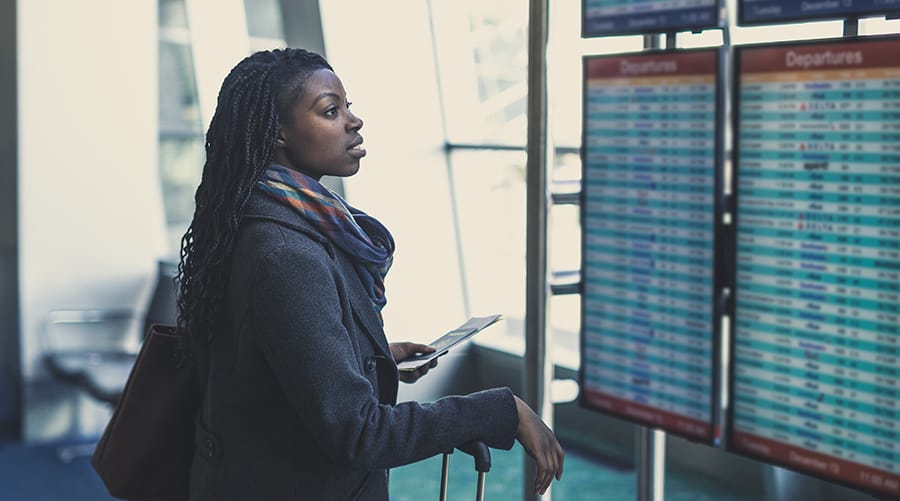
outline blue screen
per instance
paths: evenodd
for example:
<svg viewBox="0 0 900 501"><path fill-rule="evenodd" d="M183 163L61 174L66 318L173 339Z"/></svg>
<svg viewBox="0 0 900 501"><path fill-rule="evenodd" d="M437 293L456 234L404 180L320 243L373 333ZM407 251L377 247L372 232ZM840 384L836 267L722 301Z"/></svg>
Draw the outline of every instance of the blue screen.
<svg viewBox="0 0 900 501"><path fill-rule="evenodd" d="M660 33L680 29L698 29L718 26L719 17L719 0L583 0L583 26L582 35L586 37L623 34L648 33Z"/></svg>
<svg viewBox="0 0 900 501"><path fill-rule="evenodd" d="M900 12L900 0L739 0L739 24L750 24L773 23L785 21L823 19L836 19L866 15L887 14L893 12Z"/></svg>
<svg viewBox="0 0 900 501"><path fill-rule="evenodd" d="M699 51L592 57L585 60L583 210L582 385L582 403L589 408L711 443L716 439L717 331L713 305L717 287L715 268L717 163L719 150L718 51Z"/></svg>
<svg viewBox="0 0 900 501"><path fill-rule="evenodd" d="M890 496L900 496L900 258L900 58L900 39L876 39L861 41L751 47L738 50L736 118L736 261L734 326L732 330L730 448L766 461Z"/></svg>

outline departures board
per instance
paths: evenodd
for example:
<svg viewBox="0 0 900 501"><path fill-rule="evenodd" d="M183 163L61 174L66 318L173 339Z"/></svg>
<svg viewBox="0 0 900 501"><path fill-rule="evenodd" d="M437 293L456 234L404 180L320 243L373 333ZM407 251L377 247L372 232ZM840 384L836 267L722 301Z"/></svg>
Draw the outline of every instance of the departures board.
<svg viewBox="0 0 900 501"><path fill-rule="evenodd" d="M693 30L716 27L720 24L721 0L582 0L582 37L591 37L633 34L663 33L681 30Z"/></svg>
<svg viewBox="0 0 900 501"><path fill-rule="evenodd" d="M736 194L734 306L732 331L727 448L734 452L881 495L900 496L900 380L900 172L900 38L869 37L850 39L736 48L734 123L736 141L734 151Z"/></svg>
<svg viewBox="0 0 900 501"><path fill-rule="evenodd" d="M854 18L900 13L900 0L738 0L738 25L768 24L801 21Z"/></svg>
<svg viewBox="0 0 900 501"><path fill-rule="evenodd" d="M722 125L721 51L717 50L659 51L610 56L584 57L582 212L582 259L581 406L706 443L718 441L719 342L718 330L720 279L718 254L721 177Z"/></svg>

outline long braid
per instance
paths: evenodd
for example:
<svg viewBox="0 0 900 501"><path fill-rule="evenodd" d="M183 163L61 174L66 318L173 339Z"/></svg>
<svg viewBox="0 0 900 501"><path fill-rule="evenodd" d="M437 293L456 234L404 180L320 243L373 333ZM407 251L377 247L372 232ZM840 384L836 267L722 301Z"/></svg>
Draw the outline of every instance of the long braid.
<svg viewBox="0 0 900 501"><path fill-rule="evenodd" d="M232 249L245 208L254 187L274 156L281 115L285 117L302 92L306 80L314 70L332 68L320 55L300 49L278 49L254 53L235 66L224 80L218 96L217 107L206 136L206 159L200 183L195 194L195 212L192 222L182 239L177 281L179 289L178 302L178 325L189 333L192 342L212 340L218 315L225 297Z"/></svg>

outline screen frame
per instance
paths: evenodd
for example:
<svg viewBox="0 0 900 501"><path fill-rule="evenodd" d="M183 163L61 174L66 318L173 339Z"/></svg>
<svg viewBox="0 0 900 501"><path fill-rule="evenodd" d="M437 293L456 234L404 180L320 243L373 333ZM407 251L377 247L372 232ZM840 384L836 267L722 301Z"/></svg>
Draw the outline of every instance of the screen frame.
<svg viewBox="0 0 900 501"><path fill-rule="evenodd" d="M715 0L715 6L708 8L714 11L715 22L704 24L682 24L653 29L645 29L641 28L614 30L610 31L588 31L588 18L585 14L587 10L587 0L581 0L581 38L599 38L612 36L643 35L674 33L685 31L698 32L706 29L723 28L724 24L723 13L723 4L725 0Z"/></svg>
<svg viewBox="0 0 900 501"><path fill-rule="evenodd" d="M847 12L817 15L794 15L770 19L756 20L747 20L744 11L747 3L743 0L737 0L737 17L736 24L741 27L773 25L794 23L799 22L811 22L841 20L849 20L865 18L876 18L882 16L900 16L900 6L893 8L851 9Z"/></svg>
<svg viewBox="0 0 900 501"><path fill-rule="evenodd" d="M578 383L581 389L577 402L582 408L649 428L658 429L694 442L717 447L721 443L722 415L722 317L724 309L723 292L728 285L727 259L725 254L729 249L727 230L722 215L727 205L724 193L725 125L725 74L727 50L723 47L694 49L665 49L603 55L585 55L582 61L582 122L581 169L582 189L579 194L579 219L582 230L581 243L581 280L578 287L582 298L580 310ZM711 382L709 435L700 437L674 429L659 427L645 420L592 406L587 400L584 391L585 372L586 316L585 285L587 278L585 271L587 260L585 251L587 220L587 153L588 117L587 100L588 96L587 71L589 61L597 59L612 60L639 57L649 57L670 54L688 54L693 53L714 53L716 96L715 100L714 137L715 146L713 172L714 179L713 216L713 273L710 285L712 289L710 309L712 329L710 333L712 362L710 372Z"/></svg>
<svg viewBox="0 0 900 501"><path fill-rule="evenodd" d="M740 165L738 161L740 154L740 113L741 63L744 52L756 49L799 47L813 47L817 45L840 44L849 44L885 41L897 43L900 49L900 35L885 35L825 38L774 43L759 43L734 46L732 63L731 94L732 98L731 113L732 147L731 156L732 173L730 181L732 225L731 254L734 265L729 280L731 284L731 297L727 310L730 336L726 348L729 360L726 378L729 400L725 410L724 433L724 449L730 453L766 464L779 467L873 496L891 496L889 492L875 490L863 485L847 481L840 478L820 474L811 469L804 469L786 461L779 461L775 458L753 453L752 451L735 447L734 434L734 408L736 360L736 306L738 293L737 286L737 239L740 216L738 212L739 195L737 190L740 173Z"/></svg>

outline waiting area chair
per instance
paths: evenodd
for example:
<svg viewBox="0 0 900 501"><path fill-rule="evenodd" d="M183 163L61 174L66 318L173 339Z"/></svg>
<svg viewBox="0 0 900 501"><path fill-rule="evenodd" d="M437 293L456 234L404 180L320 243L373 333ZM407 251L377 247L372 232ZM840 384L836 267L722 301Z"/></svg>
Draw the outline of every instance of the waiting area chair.
<svg viewBox="0 0 900 501"><path fill-rule="evenodd" d="M41 333L44 365L53 378L77 388L94 400L113 406L119 401L144 336L152 324L175 324L177 315L175 277L178 265L169 261L160 261L154 291L146 311L122 309L63 309L50 311L46 316ZM91 453L95 444L87 446L62 447L59 451L60 458L67 462L76 456Z"/></svg>

